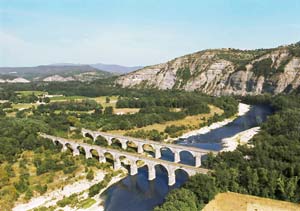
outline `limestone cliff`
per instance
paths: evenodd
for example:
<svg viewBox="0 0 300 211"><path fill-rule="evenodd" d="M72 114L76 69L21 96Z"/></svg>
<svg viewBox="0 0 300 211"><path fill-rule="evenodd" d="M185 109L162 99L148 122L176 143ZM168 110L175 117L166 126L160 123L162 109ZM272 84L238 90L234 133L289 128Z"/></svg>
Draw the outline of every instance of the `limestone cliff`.
<svg viewBox="0 0 300 211"><path fill-rule="evenodd" d="M297 88L300 84L300 43L271 49L248 50L226 49L205 50L177 58L165 63L146 67L131 73L121 76L116 80L116 84L125 87L169 89L182 89L190 91L197 90L213 95L223 95L234 94L239 95L269 93L277 94L283 92L289 92Z"/></svg>

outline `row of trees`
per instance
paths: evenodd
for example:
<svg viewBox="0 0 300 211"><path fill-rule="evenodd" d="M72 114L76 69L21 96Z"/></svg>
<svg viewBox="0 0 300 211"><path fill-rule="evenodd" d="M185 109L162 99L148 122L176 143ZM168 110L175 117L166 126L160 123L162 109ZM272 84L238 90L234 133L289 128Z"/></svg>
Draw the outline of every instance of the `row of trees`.
<svg viewBox="0 0 300 211"><path fill-rule="evenodd" d="M42 113L48 112L56 110L60 110L77 111L88 111L98 109L102 110L101 109L103 108L100 103L99 105L96 101L87 99L88 100L82 100L78 101L72 100L70 101L54 102L47 104L43 104L39 106L38 107L38 111Z"/></svg>

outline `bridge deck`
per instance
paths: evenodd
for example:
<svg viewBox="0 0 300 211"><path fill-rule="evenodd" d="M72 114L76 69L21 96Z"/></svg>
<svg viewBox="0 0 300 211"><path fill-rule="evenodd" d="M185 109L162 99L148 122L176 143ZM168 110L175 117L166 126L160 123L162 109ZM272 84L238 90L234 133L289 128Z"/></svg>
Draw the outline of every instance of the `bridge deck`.
<svg viewBox="0 0 300 211"><path fill-rule="evenodd" d="M143 142L141 143L157 145L165 147L169 147L181 150L190 151L201 153L206 153L204 154L210 153L217 154L218 152L219 151L211 150L201 149L194 147L190 147L182 145L166 143L151 141L153 140L135 138L126 136L119 135L107 133L105 132L94 131L86 129L82 129L86 132L95 134L96 133L100 135L102 134L103 135L119 139L126 139L130 141Z"/></svg>
<svg viewBox="0 0 300 211"><path fill-rule="evenodd" d="M101 147L101 146L84 143L74 140L67 139L50 135L44 134L40 134L40 136L45 138L52 139L58 139L63 141L67 143L74 143L84 147L84 146L92 148L97 150L97 149L101 151L101 150L108 151L112 152L117 153L122 156L128 156L132 157L139 158L142 160L146 160L158 163L159 164L165 164L174 166L178 167L182 169L189 169L198 172L198 173L207 174L209 170L204 168L194 167L189 165L178 163L173 162L165 160L153 158L153 157L144 156L139 154L132 153L118 150L105 147Z"/></svg>

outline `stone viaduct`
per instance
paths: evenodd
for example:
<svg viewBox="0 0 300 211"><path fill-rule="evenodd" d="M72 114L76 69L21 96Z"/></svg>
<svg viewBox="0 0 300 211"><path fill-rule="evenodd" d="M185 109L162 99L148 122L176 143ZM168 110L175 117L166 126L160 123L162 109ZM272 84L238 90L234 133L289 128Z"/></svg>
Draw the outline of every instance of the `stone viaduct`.
<svg viewBox="0 0 300 211"><path fill-rule="evenodd" d="M155 157L157 159L161 157L161 149L169 149L174 155L174 162L179 164L180 160L180 153L184 151L189 152L195 159L195 166L200 168L201 164L201 157L206 154L210 153L217 154L217 151L216 151L201 149L193 147L189 147L181 145L172 144L157 142L149 140L135 138L111 134L103 132L93 131L85 129L82 129L82 133L84 137L90 136L95 141L100 136L104 138L107 142L108 145L112 145L113 139L115 139L119 141L123 149L127 148L129 142L134 144L137 148L137 152L140 154L144 152L144 150L143 146L145 145L149 145L154 149Z"/></svg>
<svg viewBox="0 0 300 211"><path fill-rule="evenodd" d="M51 140L55 144L62 144L62 151L66 151L69 147L73 151L73 155L75 156L80 154L80 147L84 150L86 158L92 158L93 155L92 152L98 154L99 162L106 162L106 157L108 154L112 157L114 164L115 171L121 167L121 162L127 161L130 166L130 174L134 175L138 173L138 167L137 162L141 160L148 169L148 179L152 180L156 178L156 173L155 166L160 165L166 169L168 173L168 184L171 186L175 184L176 180L176 171L180 169L186 172L190 176L194 175L197 173L207 174L208 170L203 168L199 168L187 165L172 162L145 156L143 155L121 151L117 150L79 142L49 135L44 134L40 134L41 137Z"/></svg>

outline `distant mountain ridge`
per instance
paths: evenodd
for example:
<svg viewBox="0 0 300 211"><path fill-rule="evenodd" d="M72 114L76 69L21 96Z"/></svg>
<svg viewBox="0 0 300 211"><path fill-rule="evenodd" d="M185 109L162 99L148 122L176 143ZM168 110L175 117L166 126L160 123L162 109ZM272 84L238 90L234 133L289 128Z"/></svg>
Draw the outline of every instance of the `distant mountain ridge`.
<svg viewBox="0 0 300 211"><path fill-rule="evenodd" d="M253 95L267 93L276 94L284 92L288 93L300 88L300 42L297 43L270 49L243 50L227 48L221 49L211 49L205 50L179 57L165 63L145 67L141 69L119 77L115 83L122 87L147 88L170 89L180 89L190 91L197 90L212 95L228 95L232 94L239 95Z"/></svg>
<svg viewBox="0 0 300 211"><path fill-rule="evenodd" d="M127 66L115 64L107 64L101 63L97 63L95 64L88 64L88 65L97 69L113 73L121 74L128 73L142 68L145 66ZM58 63L56 64L51 64L51 66L80 66L84 64L63 63Z"/></svg>
<svg viewBox="0 0 300 211"><path fill-rule="evenodd" d="M105 78L126 73L142 68L142 66L129 67L125 66L110 64L104 64L100 63L89 65L84 64L62 63L56 63L58 64L43 65L32 67L0 67L0 77L2 83L5 82L8 77L11 79L19 78L23 78L27 80L34 81L89 81Z"/></svg>
<svg viewBox="0 0 300 211"><path fill-rule="evenodd" d="M26 78L31 79L38 77L40 78L52 75L58 74L62 76L69 76L85 72L99 72L103 73L103 76L109 76L113 75L111 73L94 68L88 65L74 65L70 66L41 65L42 66L30 67L0 67L0 74L6 74L13 75Z"/></svg>
<svg viewBox="0 0 300 211"><path fill-rule="evenodd" d="M104 70L109 72L123 74L123 73L127 73L143 68L143 66L125 66L113 64L108 64L98 63L97 64L93 64L89 65L91 66L98 69Z"/></svg>

